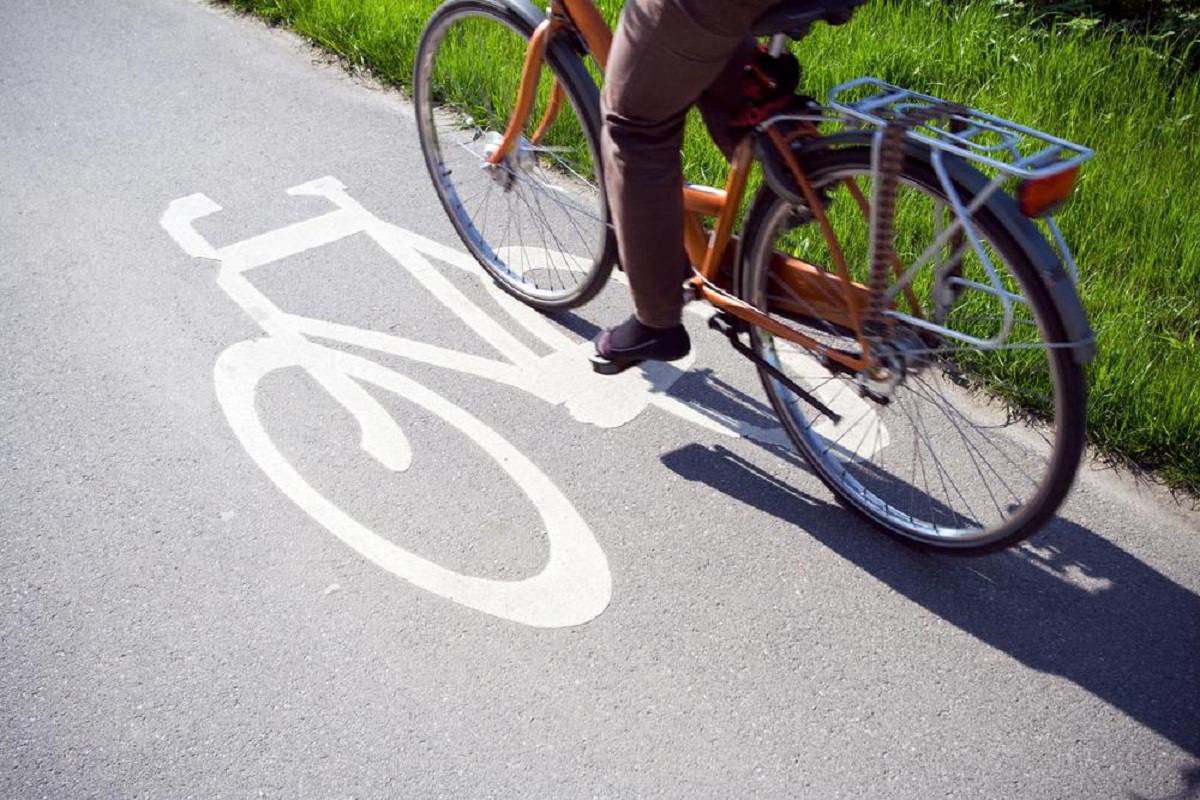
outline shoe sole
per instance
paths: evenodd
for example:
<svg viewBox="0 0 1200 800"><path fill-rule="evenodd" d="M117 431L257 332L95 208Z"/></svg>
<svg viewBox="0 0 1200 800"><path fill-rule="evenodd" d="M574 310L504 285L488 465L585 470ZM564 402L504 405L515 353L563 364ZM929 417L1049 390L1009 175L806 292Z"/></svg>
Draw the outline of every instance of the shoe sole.
<svg viewBox="0 0 1200 800"><path fill-rule="evenodd" d="M590 361L594 372L604 375L616 375L636 365L643 363L645 359L623 360L619 361L611 360L597 354L590 357Z"/></svg>

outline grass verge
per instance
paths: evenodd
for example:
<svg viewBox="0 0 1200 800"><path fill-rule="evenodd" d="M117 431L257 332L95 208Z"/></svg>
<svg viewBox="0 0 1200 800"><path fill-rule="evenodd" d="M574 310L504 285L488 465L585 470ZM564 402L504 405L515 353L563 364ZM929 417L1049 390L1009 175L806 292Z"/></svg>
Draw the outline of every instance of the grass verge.
<svg viewBox="0 0 1200 800"><path fill-rule="evenodd" d="M981 0L950 4L927 0L876 1L861 10L850 24L837 28L820 27L796 49L806 70L805 87L817 97L838 81L865 74L966 103L1096 148L1098 157L1085 167L1078 196L1059 218L1067 239L1072 243L1082 271L1081 292L1099 338L1099 355L1089 369L1089 424L1092 440L1106 451L1133 464L1155 470L1172 485L1200 491L1200 210L1200 76L1174 60L1153 39L1065 26L1035 25L1025 9ZM437 0L218 0L294 30L392 85L408 86L417 39ZM718 183L724 174L724 161L697 127L691 128L684 148L687 171L694 180ZM622 0L598 0L605 14L614 21Z"/></svg>

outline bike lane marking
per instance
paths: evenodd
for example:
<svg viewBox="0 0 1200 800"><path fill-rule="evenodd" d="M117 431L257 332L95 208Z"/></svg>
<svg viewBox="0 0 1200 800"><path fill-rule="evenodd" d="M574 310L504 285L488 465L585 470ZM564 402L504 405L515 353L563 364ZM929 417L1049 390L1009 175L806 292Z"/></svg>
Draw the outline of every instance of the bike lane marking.
<svg viewBox="0 0 1200 800"><path fill-rule="evenodd" d="M264 329L268 337L232 345L219 357L214 377L221 406L242 445L282 492L319 523L373 563L429 591L475 609L527 625L550 627L582 624L602 612L611 599L611 580L606 557L585 522L549 478L494 430L448 400L395 371L358 356L313 343L309 337L358 346L457 371L518 388L554 405L564 405L574 419L604 428L623 426L652 405L712 432L787 447L787 437L780 428L762 428L683 401L666 393L693 364L694 355L675 363L649 363L618 376L597 376L588 361L592 343L573 341L538 313L501 290L470 256L378 219L349 196L340 180L328 176L286 190L288 194L326 197L336 207L327 213L218 248L196 231L193 222L222 209L206 195L196 194L171 202L159 223L189 255L219 262L218 285ZM391 471L408 470L414 455L396 419L360 385L369 382L418 404L458 429L491 456L533 503L546 526L550 554L541 573L521 581L497 581L452 572L394 544L361 525L309 485L275 447L257 415L255 401L259 379L269 371L290 367L303 367L359 424L362 449ZM247 279L245 272L364 232L473 331L503 356L503 360L489 359L392 335L285 313ZM480 279L500 309L553 352L540 357L467 297L433 266L431 257ZM518 255L527 262L550 257L531 249ZM692 304L688 312L707 317L713 310Z"/></svg>
<svg viewBox="0 0 1200 800"><path fill-rule="evenodd" d="M603 550L570 502L541 470L490 427L443 397L395 371L364 358L312 343L306 319L285 313L248 281L246 270L366 231L440 299L450 298L458 309L474 307L390 227L370 229L382 224L346 196L339 182L326 178L290 191L294 193L317 193L332 198L340 209L221 248L212 247L193 227L194 220L220 210L218 204L199 194L172 203L159 221L189 254L220 262L217 284L268 333L266 337L235 344L223 351L213 371L217 396L229 423L250 456L285 495L330 532L376 565L430 592L494 616L537 627L557 627L581 624L601 613L611 600L611 576ZM299 366L315 378L359 422L363 448L386 467L399 471L409 468L412 453L397 422L360 384L367 381L406 399L446 421L489 455L529 499L542 519L548 542L548 558L539 573L521 580L494 580L455 572L400 547L368 529L311 486L275 446L259 418L256 403L259 381L270 371ZM500 348L508 357L527 363L537 357L491 319L476 315L471 326L479 335L508 337ZM405 354L404 340L390 340L385 348ZM435 348L425 355L442 357L453 352Z"/></svg>
<svg viewBox="0 0 1200 800"><path fill-rule="evenodd" d="M581 516L562 492L539 468L497 432L466 411L416 381L361 357L320 347L297 353L293 343L273 337L240 342L223 351L214 369L216 393L232 429L253 460L289 499L345 544L382 569L429 592L478 611L532 627L566 627L586 623L604 611L611 599L612 581L605 554ZM277 448L262 423L256 407L257 388L262 377L275 370L298 366L310 368L309 358L319 359L319 366L390 391L441 418L481 448L514 481L540 515L548 542L548 558L538 574L519 580L497 580L455 572L399 546L363 525L316 489Z"/></svg>

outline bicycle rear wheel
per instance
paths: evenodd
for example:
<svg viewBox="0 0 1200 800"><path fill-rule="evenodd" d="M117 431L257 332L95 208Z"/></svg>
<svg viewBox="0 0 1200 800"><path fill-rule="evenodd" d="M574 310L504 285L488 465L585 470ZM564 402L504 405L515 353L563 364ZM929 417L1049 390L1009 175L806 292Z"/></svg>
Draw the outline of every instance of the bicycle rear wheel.
<svg viewBox="0 0 1200 800"><path fill-rule="evenodd" d="M530 305L546 310L570 308L587 302L603 287L615 259L615 247L609 224L597 135L600 123L597 88L561 32L549 43L533 109L514 151L495 167L486 161L500 143L516 104L526 49L536 24L530 11L499 0L449 0L434 13L421 37L415 62L414 89L420 143L438 196L465 245L502 288Z"/></svg>
<svg viewBox="0 0 1200 800"><path fill-rule="evenodd" d="M973 217L1004 290L1014 298L1012 332L1000 347L981 346L895 321L888 384L875 384L852 372L833 368L811 351L760 329L751 330L752 346L761 357L842 417L838 423L795 395L784 383L760 367L762 383L786 431L817 473L843 503L905 541L938 549L963 552L1003 548L1035 531L1054 513L1071 486L1084 445L1085 389L1081 368L1068 347L1064 325L1017 231L1024 224L1006 195L996 194ZM811 214L765 189L751 211L738 285L745 300L826 346L853 355L863 354L858 339L845 327L834 324L773 275L779 251L832 273L831 249ZM869 200L871 192L871 149L864 146L818 149L803 156L808 178L829 202L827 214L857 281L867 283L868 223L852 187ZM896 227L896 252L906 266L935 241L947 200L925 152L909 148L901 174ZM968 285L940 321L949 330L987 341L1005 326L1001 296ZM936 307L933 263L917 274L911 288L926 314ZM968 245L959 262L960 274L980 287L990 285L982 260ZM829 283L824 298L830 305L846 307L836 283ZM965 205L974 198L970 186L956 186ZM939 259L944 266L955 263L949 244ZM911 313L907 299L897 304Z"/></svg>

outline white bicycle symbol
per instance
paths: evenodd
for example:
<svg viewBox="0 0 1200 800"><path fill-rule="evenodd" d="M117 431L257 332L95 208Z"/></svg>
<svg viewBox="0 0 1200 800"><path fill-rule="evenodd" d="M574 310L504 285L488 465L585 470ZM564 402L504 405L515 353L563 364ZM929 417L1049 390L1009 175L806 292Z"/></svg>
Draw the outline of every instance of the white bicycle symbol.
<svg viewBox="0 0 1200 800"><path fill-rule="evenodd" d="M366 358L311 342L311 336L454 370L521 389L553 405L564 405L576 420L613 428L636 418L649 404L718 433L786 446L786 438L779 428L761 428L688 404L665 392L691 365L691 358L674 364L654 364L613 377L595 376L587 360L591 342L577 342L493 285L471 257L378 219L350 197L341 182L328 176L287 190L287 194L327 197L336 208L328 213L217 249L194 229L193 222L222 209L203 193L173 200L159 222L190 256L219 261L218 285L264 329L266 336L233 344L219 356L214 368L216 395L235 435L270 480L308 515L371 562L421 588L488 614L539 628L579 625L599 615L610 603L612 582L605 554L572 503L538 467L491 427L444 397L396 371ZM431 412L474 442L511 478L538 511L546 531L549 555L542 572L521 580L497 580L464 574L444 567L399 546L368 529L312 487L275 446L258 416L256 397L260 381L275 370L301 367L357 420L362 449L390 471L407 471L413 459L410 443L394 418L362 386L367 383L391 392ZM247 280L247 271L359 233L366 234L503 358L489 359L410 339L283 312ZM551 351L539 356L474 303L432 265L432 258L477 277L508 316ZM525 259L547 258L548 254L530 248L520 255Z"/></svg>

